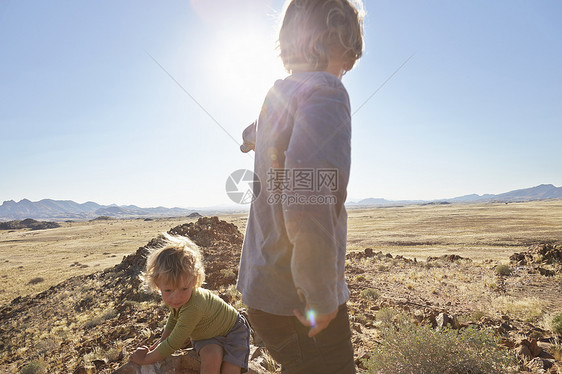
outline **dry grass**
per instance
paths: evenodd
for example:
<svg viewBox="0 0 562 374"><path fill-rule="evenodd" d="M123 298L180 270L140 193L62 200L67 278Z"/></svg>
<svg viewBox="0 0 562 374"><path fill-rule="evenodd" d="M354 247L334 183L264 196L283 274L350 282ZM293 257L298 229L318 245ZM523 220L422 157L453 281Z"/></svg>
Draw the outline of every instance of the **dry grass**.
<svg viewBox="0 0 562 374"><path fill-rule="evenodd" d="M384 316L387 306L407 311L415 321L429 321L442 311L465 323L478 321L491 328L505 320L514 327L508 338L512 340L539 332L532 326L541 326L547 331L553 331L553 318L562 312L561 274L546 277L523 266L510 265L512 271L503 275L497 270L499 264L506 264L511 253L525 251L532 242L562 241L559 224L562 220L562 201L518 204L459 205L358 209L349 211L349 239L351 252L346 260L346 273L351 294L349 308L353 331L353 344L359 359L374 350L381 341L381 323L392 316ZM31 372L65 367L71 373L79 364L89 365L97 359L107 360L106 372L123 363L131 349L152 339L165 323L166 310L153 300L147 301L128 288L128 281L116 287L117 272L102 273L98 271L114 265L162 232L194 219L177 218L164 220L121 220L67 223L53 230L0 232L0 276L1 302L8 302L16 296L36 293L75 275L98 272L92 276L71 279L40 297L18 301L12 308L30 308L30 313L17 313L6 324L12 336L8 339L19 343L11 353L18 359L9 367L19 372L25 366ZM234 285L236 263L215 268L215 277L228 279L229 283L219 287L216 291L238 309L244 306ZM247 213L219 216L245 232ZM473 259L421 261L427 257L453 253ZM240 244L235 244L214 263L219 263L238 254ZM363 250L368 247L385 254L379 254ZM418 262L397 256L417 257ZM111 335L111 344L102 338Z"/></svg>
<svg viewBox="0 0 562 374"><path fill-rule="evenodd" d="M179 224L193 221L195 219L179 218L147 220L139 219L99 221L89 221L62 223L60 228L34 231L24 230L0 231L0 305L9 302L17 296L41 292L73 276L92 273L118 264L124 256L133 253L139 247L143 246L160 232L166 231Z"/></svg>
<svg viewBox="0 0 562 374"><path fill-rule="evenodd" d="M475 264L481 261L505 262L512 253L525 250L532 243L551 241L562 242L562 231L559 224L562 220L562 200L510 204L464 204L413 206L385 208L350 209L348 225L348 251L361 250L369 247L377 251L419 259L453 253L475 260ZM9 302L17 296L41 292L69 277L92 273L115 265L159 233L177 225L196 220L185 218L146 220L138 219L63 223L61 228L35 231L22 230L10 231L0 231L0 305ZM244 234L247 220L247 213L220 215L223 220L234 223ZM411 273L404 281L405 286L415 290L423 279L421 274ZM437 269L432 271L433 281L447 282ZM393 268L393 263L380 264L380 271L388 271ZM494 287L494 279L483 280L484 284L488 280L488 287Z"/></svg>
<svg viewBox="0 0 562 374"><path fill-rule="evenodd" d="M530 244L547 241L555 241L562 242L562 231L559 226L562 221L562 200L523 203L501 204L463 204L411 206L371 209L357 209L349 211L348 232L348 250L360 250L370 247L376 250L421 259L431 256L439 256L452 253L478 260L491 259L495 261L505 260L514 252L526 250Z"/></svg>
<svg viewBox="0 0 562 374"><path fill-rule="evenodd" d="M491 307L501 314L510 315L515 315L528 322L537 322L543 315L544 310L547 305L547 301L534 297L524 297L502 296L498 296L491 305Z"/></svg>

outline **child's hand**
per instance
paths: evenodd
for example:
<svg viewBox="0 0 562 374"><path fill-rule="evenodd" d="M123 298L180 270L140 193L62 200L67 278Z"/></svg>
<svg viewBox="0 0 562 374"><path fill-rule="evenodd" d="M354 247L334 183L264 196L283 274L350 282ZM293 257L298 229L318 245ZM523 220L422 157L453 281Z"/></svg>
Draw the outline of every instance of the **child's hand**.
<svg viewBox="0 0 562 374"><path fill-rule="evenodd" d="M338 309L328 314L320 314L310 313L312 310L308 308L307 304L306 312L306 316L301 313L301 311L296 309L293 311L298 320L305 326L310 326L311 328L308 335L311 339L313 337L321 331L328 327L329 323L337 316Z"/></svg>
<svg viewBox="0 0 562 374"><path fill-rule="evenodd" d="M303 289L298 289L297 293L301 301L302 301L306 304L305 309L305 316L301 311L297 309L293 310L294 314L301 324L311 327L308 335L311 339L313 337L323 330L328 327L329 323L337 316L339 308L336 308L333 312L326 314L317 314L315 310L311 309L307 301Z"/></svg>
<svg viewBox="0 0 562 374"><path fill-rule="evenodd" d="M130 357L129 360L140 365L144 364L144 360L149 351L149 349L146 345L141 347L137 348Z"/></svg>

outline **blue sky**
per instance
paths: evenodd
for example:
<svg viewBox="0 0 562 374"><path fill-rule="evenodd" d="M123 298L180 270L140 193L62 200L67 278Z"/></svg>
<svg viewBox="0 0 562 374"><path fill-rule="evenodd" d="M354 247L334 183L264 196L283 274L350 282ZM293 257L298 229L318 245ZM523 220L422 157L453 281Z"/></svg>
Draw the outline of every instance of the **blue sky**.
<svg viewBox="0 0 562 374"><path fill-rule="evenodd" d="M263 97L274 80L286 76L273 48L282 1L267 0L119 1L0 1L0 201L47 198L122 205L200 207L231 203L224 190L227 177L237 169L252 169L252 157L240 153L231 136L238 140L241 132L258 114ZM546 183L562 186L562 27L560 1L365 1L365 54L355 69L343 77L355 112L408 57L413 56L353 117L352 171L348 194L351 200L370 197L393 199L438 199L474 193L499 193Z"/></svg>

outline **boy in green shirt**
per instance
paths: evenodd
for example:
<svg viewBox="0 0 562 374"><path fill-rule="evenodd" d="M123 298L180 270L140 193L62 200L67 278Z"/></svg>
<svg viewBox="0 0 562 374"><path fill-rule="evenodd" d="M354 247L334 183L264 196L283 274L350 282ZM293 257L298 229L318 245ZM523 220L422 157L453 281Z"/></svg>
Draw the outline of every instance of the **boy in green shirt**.
<svg viewBox="0 0 562 374"><path fill-rule="evenodd" d="M249 351L249 325L242 315L234 308L208 290L201 288L205 276L202 257L197 246L187 238L166 235L166 243L160 248L151 253L147 260L147 267L144 278L150 288L159 291L165 304L170 308L170 315L162 336L152 347L138 347L129 359L140 365L153 363L165 359L182 346L189 337L201 360L201 373L217 373L226 374L247 372Z"/></svg>

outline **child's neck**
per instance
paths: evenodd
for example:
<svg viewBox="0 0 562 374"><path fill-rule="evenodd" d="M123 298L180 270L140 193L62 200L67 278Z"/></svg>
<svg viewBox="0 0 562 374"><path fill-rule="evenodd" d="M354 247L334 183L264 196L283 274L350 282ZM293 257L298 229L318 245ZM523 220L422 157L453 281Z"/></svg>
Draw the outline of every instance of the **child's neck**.
<svg viewBox="0 0 562 374"><path fill-rule="evenodd" d="M344 74L345 70L346 62L340 57L334 57L333 55L339 56L339 54L332 53L332 57L329 59L328 64L324 69L317 71L321 71L329 73L341 80ZM292 72L296 73L305 72L311 70L295 70Z"/></svg>

